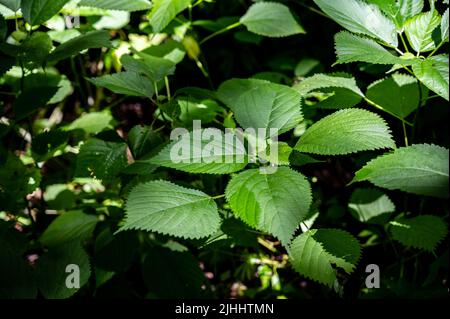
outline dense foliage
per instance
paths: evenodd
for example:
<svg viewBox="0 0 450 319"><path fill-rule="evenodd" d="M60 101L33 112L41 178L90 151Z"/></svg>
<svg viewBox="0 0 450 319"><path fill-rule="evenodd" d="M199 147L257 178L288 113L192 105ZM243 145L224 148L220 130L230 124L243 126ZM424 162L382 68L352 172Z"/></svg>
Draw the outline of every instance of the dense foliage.
<svg viewBox="0 0 450 319"><path fill-rule="evenodd" d="M0 298L84 298L88 297L173 298L391 298L434 298L448 295L448 248L447 235L449 183L448 117L449 83L448 59L449 17L448 0L284 0L267 2L243 0L0 0ZM366 288L366 267L372 263L380 268L380 288ZM79 285L66 285L73 266L78 270ZM227 143L227 135L242 142L237 150ZM171 135L176 128L186 128L176 141ZM174 161L174 147L187 151ZM222 138L211 142L208 133ZM252 129L264 132L263 136L252 133Z"/></svg>

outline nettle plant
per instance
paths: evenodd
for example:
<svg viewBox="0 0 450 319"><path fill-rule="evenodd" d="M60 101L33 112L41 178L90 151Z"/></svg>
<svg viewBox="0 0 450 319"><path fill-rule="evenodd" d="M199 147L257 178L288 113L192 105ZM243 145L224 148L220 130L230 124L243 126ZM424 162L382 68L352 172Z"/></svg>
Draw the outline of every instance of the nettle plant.
<svg viewBox="0 0 450 319"><path fill-rule="evenodd" d="M214 296L203 272L213 268L216 260L233 258L233 254L219 257L224 247L245 250L247 255L235 273L236 278L251 278L256 271L262 286L247 297L269 288L281 297L291 292L280 289L280 276L293 269L299 278L308 278L341 293L361 259L363 248L383 243L384 249L405 250L398 258L412 258L417 262L419 254L436 251L447 233L449 150L442 145L416 144L420 113L432 101L449 99L448 54L443 52L449 39L449 1L425 3L421 0L313 0L320 10L298 1L309 15L323 14L347 30L335 34L336 65L364 62L365 68L387 67L383 77L363 89L352 74L312 72L320 62L308 58L297 65L295 82L275 72L260 73L251 78L230 78L215 89L205 61L204 48L232 31L237 41L259 45L264 37L302 37L306 32L287 2L250 2L242 15L211 20L194 20L196 13L211 5L211 1L169 0L95 0L0 0L0 69L2 92L0 194L0 271L0 296L23 298L68 298L81 288L84 293L93 295L112 282L122 290L124 273L140 269L146 289L138 287L131 295L158 298ZM328 198L308 168L329 161L347 159L356 163L346 187L353 190L349 199L334 206L349 212L365 231L351 235L347 222L321 223L322 209ZM146 104L152 125L137 125L125 133L110 111L130 97ZM192 64L192 77L203 76L211 87L183 87L173 90L178 65ZM79 267L78 285L67 285L67 265ZM243 142L237 155L225 137L225 128ZM141 17L137 34L123 31L135 16ZM422 211L426 202L431 200L436 211ZM402 128L394 139L389 123ZM176 138L169 136L177 128L188 129ZM206 130L224 138L209 140ZM408 200L416 205L412 214L406 209ZM193 129L195 120L201 121L203 128ZM222 281L232 276L223 272ZM76 115L68 118L64 116L68 111ZM79 100L68 103L75 94ZM360 286L365 276L358 275ZM249 152L257 144L257 153ZM180 157L174 160L174 148Z"/></svg>

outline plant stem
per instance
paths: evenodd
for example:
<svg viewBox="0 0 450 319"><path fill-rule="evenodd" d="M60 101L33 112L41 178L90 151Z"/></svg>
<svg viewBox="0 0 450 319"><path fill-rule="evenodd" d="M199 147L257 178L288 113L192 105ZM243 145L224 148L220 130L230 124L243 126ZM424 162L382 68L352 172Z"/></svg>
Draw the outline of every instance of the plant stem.
<svg viewBox="0 0 450 319"><path fill-rule="evenodd" d="M405 146L407 147L409 146L407 133L406 130L405 122L406 121L402 120L402 125L403 129L404 137Z"/></svg>
<svg viewBox="0 0 450 319"><path fill-rule="evenodd" d="M203 44L216 36L226 32L232 29L239 27L242 24L239 22L232 24L214 33L203 39L200 43L200 45Z"/></svg>
<svg viewBox="0 0 450 319"><path fill-rule="evenodd" d="M217 199L224 198L225 196L225 194L221 194L223 195L218 195L213 197L209 197L214 200Z"/></svg>
<svg viewBox="0 0 450 319"><path fill-rule="evenodd" d="M409 69L405 66L403 66L404 69L413 76L415 77L414 73Z"/></svg>
<svg viewBox="0 0 450 319"><path fill-rule="evenodd" d="M152 83L154 83L154 87L156 98L157 103L159 99L159 95L157 83L156 81Z"/></svg>
<svg viewBox="0 0 450 319"><path fill-rule="evenodd" d="M403 35L403 33L400 33L400 37L405 49L408 54L409 52L409 50Z"/></svg>
<svg viewBox="0 0 450 319"><path fill-rule="evenodd" d="M73 74L74 72L76 87L77 85L80 94L85 104L85 107L88 107L88 102L84 91L81 85L78 72L77 71L74 58L73 57L70 59L71 63L71 67Z"/></svg>
<svg viewBox="0 0 450 319"><path fill-rule="evenodd" d="M330 17L321 11L315 8L304 4L300 2L294 2L301 6L309 10L326 18L331 19Z"/></svg>
<svg viewBox="0 0 450 319"><path fill-rule="evenodd" d="M85 87L87 90L88 97L86 102L87 102L89 106L94 106L90 104L93 104L91 99L95 98L94 97L93 94L92 89L89 82L86 80L87 76L83 63L83 61L80 55L78 57L78 62L80 66L81 73L85 86Z"/></svg>
<svg viewBox="0 0 450 319"><path fill-rule="evenodd" d="M385 112L394 117L400 120L405 124L410 125L408 126L413 126L412 123L411 123L407 121L395 114L383 108L383 107L372 101L366 97L364 97L364 99L368 104L373 106L378 109Z"/></svg>
<svg viewBox="0 0 450 319"><path fill-rule="evenodd" d="M170 103L171 99L171 93L170 89L169 80L167 76L165 78L165 83L167 95L167 97Z"/></svg>
<svg viewBox="0 0 450 319"><path fill-rule="evenodd" d="M432 57L440 48L442 46L444 42L441 42L428 56L428 58Z"/></svg>

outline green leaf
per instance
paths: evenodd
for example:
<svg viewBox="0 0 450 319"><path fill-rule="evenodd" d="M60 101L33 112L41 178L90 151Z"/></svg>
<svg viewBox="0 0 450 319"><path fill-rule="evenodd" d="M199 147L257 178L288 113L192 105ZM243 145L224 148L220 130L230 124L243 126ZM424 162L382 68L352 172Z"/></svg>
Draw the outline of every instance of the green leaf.
<svg viewBox="0 0 450 319"><path fill-rule="evenodd" d="M399 22L399 26L404 27L405 22L410 18L411 18L421 13L424 7L424 0L399 0L399 4L400 12L399 17L396 18Z"/></svg>
<svg viewBox="0 0 450 319"><path fill-rule="evenodd" d="M159 45L155 46L155 45L149 47L139 52L142 54L150 55L150 56L162 58L169 60L176 64L180 63L184 58L186 54L185 48L181 43L171 39L170 39Z"/></svg>
<svg viewBox="0 0 450 319"><path fill-rule="evenodd" d="M335 0L331 1L327 0L313 0L329 17L348 30L355 33L367 35L371 37L379 39L390 45L397 47L398 43L396 28L393 22L382 13L378 6L374 5L358 0Z"/></svg>
<svg viewBox="0 0 450 319"><path fill-rule="evenodd" d="M448 42L449 40L449 10L447 7L447 9L443 15L442 17L441 26L441 36L442 42Z"/></svg>
<svg viewBox="0 0 450 319"><path fill-rule="evenodd" d="M394 21L396 25L399 32L403 32L403 28L406 21L410 18L422 12L424 5L424 0L369 0L368 2L378 5L383 12L390 18Z"/></svg>
<svg viewBox="0 0 450 319"><path fill-rule="evenodd" d="M425 52L433 50L436 46L432 37L433 31L441 25L441 18L439 14L436 10L428 12L419 14L408 20L405 25L405 32L412 48L417 52Z"/></svg>
<svg viewBox="0 0 450 319"><path fill-rule="evenodd" d="M34 73L29 75L24 78L24 87L27 89L33 88L50 87L58 87L58 89L54 96L48 101L48 104L55 104L63 101L65 98L73 93L73 88L71 83L69 79L65 75L61 75L51 72L51 70L47 70L46 72L42 72ZM19 87L20 80L17 80L17 86Z"/></svg>
<svg viewBox="0 0 450 319"><path fill-rule="evenodd" d="M161 136L150 128L137 125L131 129L128 135L128 143L129 147L134 159L139 159L145 156L150 153L154 152L162 143L163 145L163 140Z"/></svg>
<svg viewBox="0 0 450 319"><path fill-rule="evenodd" d="M396 189L415 194L447 198L449 189L448 181L449 175L449 153L448 149L434 145L421 144L408 147L400 148L391 153L378 157L371 161L355 174L354 182L365 181L369 181L377 186L389 189Z"/></svg>
<svg viewBox="0 0 450 319"><path fill-rule="evenodd" d="M383 12L384 13L393 20L398 13L399 9L398 2L395 0L367 0L366 2L370 4L374 4L378 6Z"/></svg>
<svg viewBox="0 0 450 319"><path fill-rule="evenodd" d="M132 0L134 1L126 0L82 0L79 4L80 6L84 6L97 8L109 10L118 10L131 12L136 11L146 10L151 8L151 2L148 0Z"/></svg>
<svg viewBox="0 0 450 319"><path fill-rule="evenodd" d="M4 41L7 35L8 30L6 21L2 15L0 15L0 41ZM2 73L5 67L2 65L4 64L8 65L8 63L4 63L3 60L3 56L1 60L2 62L0 66L0 75L2 75ZM8 68L9 70L9 67Z"/></svg>
<svg viewBox="0 0 450 319"><path fill-rule="evenodd" d="M89 257L78 242L72 242L59 246L50 248L48 252L47 252L39 258L36 269L38 287L44 297L48 299L62 299L69 298L79 290L78 288L68 288L66 285L66 280L70 273L66 272L66 267L69 265L75 265L79 267L79 280L80 288L87 283L91 273L90 268Z"/></svg>
<svg viewBox="0 0 450 319"><path fill-rule="evenodd" d="M45 131L37 135L33 138L31 148L33 157L39 162L46 160L52 157L57 150L60 150L66 146L68 141L69 136L68 133L58 129L52 129L54 130Z"/></svg>
<svg viewBox="0 0 450 319"><path fill-rule="evenodd" d="M337 272L333 269L332 264L342 269L349 274L353 272L360 257L361 253L361 248L357 240L345 231L336 229L320 229L318 230L310 230L300 235L293 240L290 249L290 255L292 266L299 274L323 284L332 287L337 280Z"/></svg>
<svg viewBox="0 0 450 319"><path fill-rule="evenodd" d="M301 221L307 216L312 199L311 194L311 189L309 183L304 176L297 172L286 167L278 167L273 174L268 174L258 169L254 169L248 170L234 176L229 183L226 189L226 197L235 215L250 226L257 229L271 234L280 239L283 245L287 245L290 241L295 231L299 226Z"/></svg>
<svg viewBox="0 0 450 319"><path fill-rule="evenodd" d="M200 191L179 186L166 181L153 181L142 184L139 184L130 191L126 205L126 216L125 221L120 230L129 230L136 229L155 232L185 238L199 238L208 236L214 233L219 228L220 222L217 206L212 198L206 194Z"/></svg>
<svg viewBox="0 0 450 319"><path fill-rule="evenodd" d="M87 176L93 176L106 182L112 181L116 176L127 164L126 152L127 146L124 142L114 142L104 141L96 138L92 138L83 144L77 157L76 168L76 176L86 177Z"/></svg>
<svg viewBox="0 0 450 319"><path fill-rule="evenodd" d="M346 109L334 113L320 120L307 129L298 142L295 147L296 151L324 155L342 155L361 151L381 149L382 148L395 148L395 143L392 138L389 128L382 118L376 114L363 109Z"/></svg>
<svg viewBox="0 0 450 319"><path fill-rule="evenodd" d="M145 75L155 82L162 80L166 76L174 74L175 70L175 63L169 60L163 58L155 57L142 53L136 53L142 59L136 59L128 55L122 55L121 62L127 71L144 74Z"/></svg>
<svg viewBox="0 0 450 319"><path fill-rule="evenodd" d="M5 299L27 299L35 298L37 293L36 285L31 266L27 262L23 255L27 249L27 240L24 234L14 229L13 225L2 220L0 223L0 281L0 298Z"/></svg>
<svg viewBox="0 0 450 319"><path fill-rule="evenodd" d="M70 209L76 206L76 201L77 197L74 192L71 191L68 185L64 184L51 184L46 187L45 192L43 196L46 203L49 209L56 210L63 210Z"/></svg>
<svg viewBox="0 0 450 319"><path fill-rule="evenodd" d="M323 66L319 60L315 59L308 58L304 58L297 64L294 72L296 77L304 77L313 74L313 72L318 72L319 70L323 70Z"/></svg>
<svg viewBox="0 0 450 319"><path fill-rule="evenodd" d="M336 110L353 107L360 103L362 100L361 96L358 95L353 92L346 89L340 88L331 88L327 89L323 89L317 92L311 94L313 98L317 96L320 97L319 101L314 104L314 108L329 109Z"/></svg>
<svg viewBox="0 0 450 319"><path fill-rule="evenodd" d="M166 248L158 247L154 247L149 249L142 266L143 276L144 281L149 290L159 298L165 299L192 298L200 298L202 291L202 286L205 281L205 276L199 266L199 261L195 259L191 253L187 252L173 251Z"/></svg>
<svg viewBox="0 0 450 319"><path fill-rule="evenodd" d="M80 245L85 240L90 237L97 223L98 219L96 216L86 214L80 211L73 211L64 213L57 217L48 227L39 239L44 246L50 247L57 246L70 242L78 242Z"/></svg>
<svg viewBox="0 0 450 319"><path fill-rule="evenodd" d="M6 19L10 19L21 18L21 16L19 12L15 12L11 10L5 6L1 4L0 5L0 15L1 15Z"/></svg>
<svg viewBox="0 0 450 319"><path fill-rule="evenodd" d="M241 17L240 22L241 23L246 26L249 31L259 35L270 37L282 37L305 33L305 31L301 25L294 18L288 7L280 3L268 2L259 2L252 5L248 10L245 15Z"/></svg>
<svg viewBox="0 0 450 319"><path fill-rule="evenodd" d="M24 40L21 45L13 45L6 43L0 43L0 51L7 55L17 59L21 63L27 68L31 70L31 69L38 68L44 65L51 49L52 49L52 42L50 38L47 33L43 32L35 32Z"/></svg>
<svg viewBox="0 0 450 319"><path fill-rule="evenodd" d="M356 189L352 194L348 206L353 216L361 222L375 224L382 224L386 223L389 217L395 210L395 206L388 196L384 193L376 189Z"/></svg>
<svg viewBox="0 0 450 319"><path fill-rule="evenodd" d="M17 156L10 154L6 154L6 161L2 160L0 167L0 209L3 211L8 211L15 212L21 210L26 207L25 200L26 195L32 193L39 185L41 176L38 169L34 167L27 167Z"/></svg>
<svg viewBox="0 0 450 319"><path fill-rule="evenodd" d="M104 87L114 92L115 93L128 95L132 96L145 97L152 98L154 93L154 86L150 80L144 76L134 72L123 72L114 74L100 77L87 79L92 83L97 86Z"/></svg>
<svg viewBox="0 0 450 319"><path fill-rule="evenodd" d="M301 95L293 89L289 87L262 80L252 79L233 79L225 82L221 85L218 91L218 97L222 101L233 111L236 119L243 128L252 128L254 129L265 128L267 137L271 136L269 129L277 129L279 134L289 131L302 121L303 117L301 111Z"/></svg>
<svg viewBox="0 0 450 319"><path fill-rule="evenodd" d="M335 35L335 46L337 58L336 64L339 64L355 62L363 62L377 64L393 64L408 65L412 64L415 59L407 59L396 56L391 53L375 41L368 38L352 34L343 30Z"/></svg>
<svg viewBox="0 0 450 319"><path fill-rule="evenodd" d="M109 35L107 31L92 31L85 34L81 35L66 42L60 45L49 55L48 60L50 62L56 62L70 57L76 55L80 52L87 49L96 48L111 47L111 44L109 40Z"/></svg>
<svg viewBox="0 0 450 319"><path fill-rule="evenodd" d="M140 247L140 243L136 232L121 232L115 235L114 235L109 227L103 230L96 238L94 249L94 257L96 265L102 269L110 271L121 272L128 269L134 258L138 252Z"/></svg>
<svg viewBox="0 0 450 319"><path fill-rule="evenodd" d="M188 8L190 4L191 0L154 0L152 9L149 16L150 23L155 33L161 32L178 14Z"/></svg>
<svg viewBox="0 0 450 319"><path fill-rule="evenodd" d="M331 75L321 74L317 74L305 79L293 87L303 96L306 97L312 92L318 92L327 94L327 97L314 105L317 108L336 109L352 107L360 103L364 96L353 77L344 77L332 74Z"/></svg>
<svg viewBox="0 0 450 319"><path fill-rule="evenodd" d="M247 154L243 143L233 134L229 132L225 135L218 129L208 128L210 129L196 130L190 132L186 132L167 146L156 156L151 159L150 163L183 171L193 173L222 174L227 174L241 170L247 165Z"/></svg>
<svg viewBox="0 0 450 319"><path fill-rule="evenodd" d="M114 119L113 119L112 115L106 112L92 112L83 114L74 121L69 125L67 126L67 130L73 130L80 129L84 131L89 134L96 134L108 129L113 129L112 123Z"/></svg>
<svg viewBox="0 0 450 319"><path fill-rule="evenodd" d="M423 215L411 218L399 218L398 220L391 222L390 230L393 238L407 247L411 247L433 252L440 241L444 239L448 232L448 228L445 222L441 218L430 215Z"/></svg>
<svg viewBox="0 0 450 319"><path fill-rule="evenodd" d="M298 84L294 86L294 90L295 88L303 97L310 92L328 88L341 88L346 89L363 98L364 95L357 85L355 79L352 77L344 77L332 75L321 74L317 74L303 80Z"/></svg>
<svg viewBox="0 0 450 319"><path fill-rule="evenodd" d="M428 58L419 63L413 65L413 71L416 77L427 87L448 101L449 101L449 57L446 53L445 55L439 55Z"/></svg>
<svg viewBox="0 0 450 319"><path fill-rule="evenodd" d="M21 6L23 15L26 21L31 25L39 25L45 22L51 18L59 12L69 0L22 0Z"/></svg>
<svg viewBox="0 0 450 319"><path fill-rule="evenodd" d="M367 98L374 102L386 110L402 118L405 118L418 108L420 103L420 87L418 81L413 76L395 73L391 77L377 81L369 86L366 94Z"/></svg>
<svg viewBox="0 0 450 319"><path fill-rule="evenodd" d="M208 124L214 121L218 114L222 113L224 109L221 107L219 105L216 101L208 99L199 100L189 97L185 97L181 98L178 98L177 101L180 108L180 114L179 118L181 122L191 126L194 120L201 120L203 124Z"/></svg>
<svg viewBox="0 0 450 319"><path fill-rule="evenodd" d="M15 120L21 120L31 115L41 108L45 106L52 98L56 93L58 91L58 87L53 87L44 86L40 87L33 87L29 89L25 89L16 99L13 104L13 108L15 115Z"/></svg>
<svg viewBox="0 0 450 319"><path fill-rule="evenodd" d="M22 0L0 0L0 4L2 4L13 11L16 12L20 9L21 1Z"/></svg>

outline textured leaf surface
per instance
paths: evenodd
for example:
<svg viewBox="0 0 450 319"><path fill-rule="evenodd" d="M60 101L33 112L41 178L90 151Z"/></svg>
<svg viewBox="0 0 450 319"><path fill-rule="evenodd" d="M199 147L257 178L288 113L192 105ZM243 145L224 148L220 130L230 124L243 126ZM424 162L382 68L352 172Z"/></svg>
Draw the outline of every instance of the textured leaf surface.
<svg viewBox="0 0 450 319"><path fill-rule="evenodd" d="M134 1L126 0L83 0L78 4L81 6L85 6L99 8L109 10L118 10L131 12L136 11L146 10L151 8L151 2L147 0L132 0Z"/></svg>
<svg viewBox="0 0 450 319"><path fill-rule="evenodd" d="M158 133L154 132L151 128L142 126L134 126L130 131L128 135L128 144L135 160L143 157L150 153L154 152L156 148L163 144L163 139Z"/></svg>
<svg viewBox="0 0 450 319"><path fill-rule="evenodd" d="M398 42L396 28L393 22L382 13L378 6L370 4L360 0L335 0L331 1L327 0L314 0L315 3L329 16L335 21L348 30L355 33L363 34L382 40L390 45L397 46Z"/></svg>
<svg viewBox="0 0 450 319"><path fill-rule="evenodd" d="M442 241L448 232L448 228L445 222L441 218L430 215L422 215L412 218L401 218L391 223L391 229L392 237L407 247L412 247L425 250L432 252L436 247L440 241Z"/></svg>
<svg viewBox="0 0 450 319"><path fill-rule="evenodd" d="M395 144L391 136L389 128L382 118L375 114L365 110L359 109L348 109L336 112L324 118L307 129L298 142L294 149L302 152L325 155L339 155L368 150L373 150L383 148L395 148Z"/></svg>
<svg viewBox="0 0 450 319"><path fill-rule="evenodd" d="M60 45L49 55L48 60L50 62L56 62L70 57L75 55L84 50L94 48L111 47L111 44L109 40L109 35L107 31L92 31L85 34L81 35L66 42Z"/></svg>
<svg viewBox="0 0 450 319"><path fill-rule="evenodd" d="M421 13L424 7L424 0L399 0L398 5L400 9L400 13L397 17L398 22L399 20L399 25L403 27L405 22L410 18L411 18Z"/></svg>
<svg viewBox="0 0 450 319"><path fill-rule="evenodd" d="M353 216L362 222L380 224L384 224L388 218L395 210L395 206L388 196L381 191L376 189L356 189L352 194L348 206Z"/></svg>
<svg viewBox="0 0 450 319"><path fill-rule="evenodd" d="M224 134L219 129L207 129L203 130L195 130L184 134L164 148L159 154L151 159L150 163L193 173L226 174L238 171L244 168L247 164L247 155L244 145L234 134L230 135L232 139L225 138ZM217 138L210 139L208 134L213 134Z"/></svg>
<svg viewBox="0 0 450 319"><path fill-rule="evenodd" d="M41 32L37 31L39 32L35 32L24 40L21 45L14 45L0 42L0 51L7 55L12 57L23 63L25 67L29 69L38 68L42 66L45 62L52 48L52 43L51 39L47 33Z"/></svg>
<svg viewBox="0 0 450 319"><path fill-rule="evenodd" d="M130 71L143 74L149 77L153 81L159 81L163 79L168 75L172 75L175 71L175 63L171 61L164 58L156 57L147 54L141 53L137 53L140 59L136 59L128 55L121 56L121 62L127 71Z"/></svg>
<svg viewBox="0 0 450 319"><path fill-rule="evenodd" d="M443 15L442 17L441 26L441 40L444 42L448 42L449 40L449 23L450 25L449 16L449 10L447 7L447 9Z"/></svg>
<svg viewBox="0 0 450 319"><path fill-rule="evenodd" d="M407 192L416 194L448 198L449 184L448 186L449 170L449 150L435 145L421 144L397 149L393 152L374 159L356 173L354 181L361 181L368 180L377 186L389 189L398 189Z"/></svg>
<svg viewBox="0 0 450 319"><path fill-rule="evenodd" d="M311 191L309 183L303 175L286 167L278 167L275 173L271 174L264 174L258 169L247 170L233 177L226 188L226 197L235 215L249 225L259 230L267 232L279 238L284 245L289 243L295 230L297 229L300 223L307 215L311 201Z"/></svg>
<svg viewBox="0 0 450 319"><path fill-rule="evenodd" d="M15 12L19 10L20 9L21 1L22 0L0 0L0 4L2 4L8 8Z"/></svg>
<svg viewBox="0 0 450 319"><path fill-rule="evenodd" d="M76 176L93 176L106 182L112 181L119 172L126 166L127 162L126 153L127 145L124 143L104 141L96 138L92 138L83 144L77 157L76 172Z"/></svg>
<svg viewBox="0 0 450 319"><path fill-rule="evenodd" d="M85 239L92 235L92 233L98 220L96 216L86 214L80 211L73 211L64 213L56 218L45 231L40 238L40 242L44 245L50 247L60 245L69 242L76 241L81 244Z"/></svg>
<svg viewBox="0 0 450 319"><path fill-rule="evenodd" d="M32 25L38 25L48 20L60 11L63 7L70 0L21 0L21 6L23 15L26 21Z"/></svg>
<svg viewBox="0 0 450 319"><path fill-rule="evenodd" d="M91 273L90 268L89 257L78 242L72 242L57 247L53 247L47 252L39 258L36 270L38 287L43 296L48 299L62 299L69 298L79 290L78 288L68 288L66 285L66 278L70 275L66 271L66 267L71 264L79 266L80 279L79 277L80 288L87 283Z"/></svg>
<svg viewBox="0 0 450 319"><path fill-rule="evenodd" d="M305 33L304 29L299 24L292 15L288 7L280 3L268 2L260 2L252 5L248 10L245 15L241 17L240 22L247 27L248 30L259 35L270 37L282 37L296 34Z"/></svg>
<svg viewBox="0 0 450 319"><path fill-rule="evenodd" d="M414 73L421 82L431 90L444 98L448 101L449 99L449 55L438 55L427 59L420 63L413 65L413 69Z"/></svg>
<svg viewBox="0 0 450 319"><path fill-rule="evenodd" d="M441 18L439 14L435 9L433 11L422 13L408 20L405 26L405 32L410 43L413 49L417 52L425 52L433 50L435 48L435 44L432 37L434 30L441 25Z"/></svg>
<svg viewBox="0 0 450 319"><path fill-rule="evenodd" d="M188 189L165 181L153 181L138 185L132 189L128 197L126 208L126 218L121 230L137 229L156 232L184 238L199 238L208 236L215 232L219 228L220 220L216 205L213 199L206 194L200 191L192 189Z"/></svg>
<svg viewBox="0 0 450 319"><path fill-rule="evenodd" d="M322 89L329 88L341 88L346 89L352 92L360 97L364 97L364 95L357 85L354 78L350 78L332 75L320 74L315 75L307 78L302 81L294 87L299 93L303 96L310 92Z"/></svg>
<svg viewBox="0 0 450 319"><path fill-rule="evenodd" d="M290 257L293 268L299 273L304 276L326 285L332 287L337 279L336 274L336 270L333 269L332 264L342 269L349 274L353 271L361 255L361 249L357 240L345 231L334 229L322 229L318 230L311 230L304 233L295 238L290 247Z"/></svg>
<svg viewBox="0 0 450 319"><path fill-rule="evenodd" d="M133 72L122 72L114 74L90 79L88 80L94 84L94 85L107 88L115 93L128 95L133 96L145 97L152 98L154 93L154 87L149 79L137 73Z"/></svg>
<svg viewBox="0 0 450 319"><path fill-rule="evenodd" d="M154 0L152 10L149 15L150 23L153 28L155 32L161 32L179 13L188 8L190 4L191 0Z"/></svg>
<svg viewBox="0 0 450 319"><path fill-rule="evenodd" d="M369 86L366 94L367 98L374 102L386 110L402 118L406 118L410 114L419 107L420 99L419 83L414 77L402 74L393 74L391 77L377 81Z"/></svg>
<svg viewBox="0 0 450 319"><path fill-rule="evenodd" d="M335 35L335 46L337 58L337 64L356 62L363 62L377 64L392 64L409 65L413 63L414 59L403 59L394 55L372 39L342 31Z"/></svg>
<svg viewBox="0 0 450 319"><path fill-rule="evenodd" d="M390 18L395 22L398 31L402 31L404 24L406 20L422 12L424 5L424 0L369 0L366 2L372 3L378 5L383 12Z"/></svg>
<svg viewBox="0 0 450 319"><path fill-rule="evenodd" d="M232 79L222 84L218 91L218 96L234 113L236 119L243 128L264 128L268 129L273 128L279 130L279 134L288 131L296 126L303 118L301 111L301 95L293 89L289 87L261 80L251 79ZM268 130L267 137L270 134Z"/></svg>

